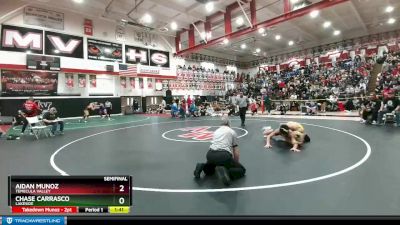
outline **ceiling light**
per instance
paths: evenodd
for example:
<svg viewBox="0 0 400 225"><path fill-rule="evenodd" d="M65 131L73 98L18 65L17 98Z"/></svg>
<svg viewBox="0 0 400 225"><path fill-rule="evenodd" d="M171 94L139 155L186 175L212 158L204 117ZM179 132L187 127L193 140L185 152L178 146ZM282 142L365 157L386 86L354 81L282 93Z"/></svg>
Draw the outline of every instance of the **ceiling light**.
<svg viewBox="0 0 400 225"><path fill-rule="evenodd" d="M393 18L390 18L387 22L388 24L392 24L396 22L397 21Z"/></svg>
<svg viewBox="0 0 400 225"><path fill-rule="evenodd" d="M224 44L228 44L229 42L229 41L226 37L223 41Z"/></svg>
<svg viewBox="0 0 400 225"><path fill-rule="evenodd" d="M146 23L151 23L152 21L152 16L151 15L146 13L142 18L143 22Z"/></svg>
<svg viewBox="0 0 400 225"><path fill-rule="evenodd" d="M262 34L263 37L267 36L267 33L266 32Z"/></svg>
<svg viewBox="0 0 400 225"><path fill-rule="evenodd" d="M331 26L331 22L329 21L327 21L323 23L323 27L326 28L327 28Z"/></svg>
<svg viewBox="0 0 400 225"><path fill-rule="evenodd" d="M178 25L177 24L176 22L172 22L170 25L171 29L173 30L177 30Z"/></svg>
<svg viewBox="0 0 400 225"><path fill-rule="evenodd" d="M291 46L295 43L293 41L289 41L288 44L290 46Z"/></svg>
<svg viewBox="0 0 400 225"><path fill-rule="evenodd" d="M244 21L242 17L238 17L236 20L236 24L240 26L243 25Z"/></svg>
<svg viewBox="0 0 400 225"><path fill-rule="evenodd" d="M245 49L247 47L246 44L241 44L241 46L239 46L243 49Z"/></svg>
<svg viewBox="0 0 400 225"><path fill-rule="evenodd" d="M83 3L83 0L73 0L74 2L79 3Z"/></svg>
<svg viewBox="0 0 400 225"><path fill-rule="evenodd" d="M265 29L263 28L259 28L258 31L261 35L262 34L265 32Z"/></svg>
<svg viewBox="0 0 400 225"><path fill-rule="evenodd" d="M200 36L201 36L202 39L205 39L206 37L206 33L205 32L201 32Z"/></svg>
<svg viewBox="0 0 400 225"><path fill-rule="evenodd" d="M205 8L207 12L211 12L214 8L214 3L213 2L209 2L205 4Z"/></svg>
<svg viewBox="0 0 400 225"><path fill-rule="evenodd" d="M317 10L313 10L310 14L311 18L315 18L319 15L319 11Z"/></svg>
<svg viewBox="0 0 400 225"><path fill-rule="evenodd" d="M391 6L387 6L385 10L385 12L389 13L393 11L394 9L395 8Z"/></svg>
<svg viewBox="0 0 400 225"><path fill-rule="evenodd" d="M281 38L281 36L280 35L276 35L275 38L276 40L280 40Z"/></svg>
<svg viewBox="0 0 400 225"><path fill-rule="evenodd" d="M258 53L262 50L259 48L258 48L256 49L256 53Z"/></svg>
<svg viewBox="0 0 400 225"><path fill-rule="evenodd" d="M336 36L340 34L342 32L339 30L335 30L333 34Z"/></svg>

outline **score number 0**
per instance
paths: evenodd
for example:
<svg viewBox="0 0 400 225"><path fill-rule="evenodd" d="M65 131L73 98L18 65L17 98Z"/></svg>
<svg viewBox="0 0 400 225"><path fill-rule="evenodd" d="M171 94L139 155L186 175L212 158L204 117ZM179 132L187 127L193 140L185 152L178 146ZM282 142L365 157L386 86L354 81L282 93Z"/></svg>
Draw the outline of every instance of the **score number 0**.
<svg viewBox="0 0 400 225"><path fill-rule="evenodd" d="M123 205L125 202L125 201L124 197L120 197L119 200L119 204ZM119 192L124 192L124 185L119 185Z"/></svg>

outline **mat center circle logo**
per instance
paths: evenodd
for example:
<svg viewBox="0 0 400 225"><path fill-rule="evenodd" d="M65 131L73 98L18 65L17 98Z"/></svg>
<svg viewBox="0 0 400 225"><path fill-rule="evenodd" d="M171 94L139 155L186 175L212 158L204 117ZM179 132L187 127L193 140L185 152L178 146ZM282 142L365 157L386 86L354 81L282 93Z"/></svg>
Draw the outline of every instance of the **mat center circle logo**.
<svg viewBox="0 0 400 225"><path fill-rule="evenodd" d="M168 140L182 142L210 142L213 138L214 131L218 129L221 126L201 126L199 127L192 127L180 128L167 131L162 134L162 137ZM232 127L233 131L234 129L237 134L239 138L244 136L248 134L247 130L240 128Z"/></svg>

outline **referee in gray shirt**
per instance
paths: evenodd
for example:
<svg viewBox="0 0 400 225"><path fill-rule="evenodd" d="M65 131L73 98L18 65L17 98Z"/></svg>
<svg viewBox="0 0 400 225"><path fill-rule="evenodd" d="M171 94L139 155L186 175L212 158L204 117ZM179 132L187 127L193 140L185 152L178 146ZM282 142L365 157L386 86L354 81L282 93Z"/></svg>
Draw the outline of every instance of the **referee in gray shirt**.
<svg viewBox="0 0 400 225"><path fill-rule="evenodd" d="M226 185L230 184L231 179L237 179L244 176L246 170L239 162L239 156L240 154L238 146L237 135L235 131L230 128L230 123L229 119L227 115L222 115L222 126L215 131L213 135L212 143L208 152L206 156L208 162L204 163L198 163L194 172L194 176L198 179L203 171L206 175L211 175L216 172L218 177L220 181Z"/></svg>
<svg viewBox="0 0 400 225"><path fill-rule="evenodd" d="M245 96L243 96L243 92L240 92L239 95L240 96L236 98L236 103L239 107L239 113L241 121L241 125L242 127L245 126L245 118L248 107L249 101L247 97Z"/></svg>

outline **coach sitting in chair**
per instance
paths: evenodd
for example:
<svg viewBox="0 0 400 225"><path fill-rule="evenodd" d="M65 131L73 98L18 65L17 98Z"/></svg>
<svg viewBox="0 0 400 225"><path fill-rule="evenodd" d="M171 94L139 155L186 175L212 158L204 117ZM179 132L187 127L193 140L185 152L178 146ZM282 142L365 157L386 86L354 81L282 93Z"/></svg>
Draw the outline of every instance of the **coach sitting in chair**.
<svg viewBox="0 0 400 225"><path fill-rule="evenodd" d="M43 115L43 122L47 125L52 125L51 132L51 136L54 136L58 125L60 126L60 134L63 134L64 124L64 122L58 118L57 113L57 111L55 107L51 107L50 110Z"/></svg>

